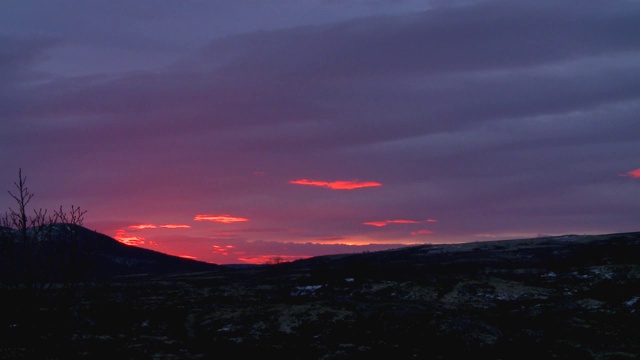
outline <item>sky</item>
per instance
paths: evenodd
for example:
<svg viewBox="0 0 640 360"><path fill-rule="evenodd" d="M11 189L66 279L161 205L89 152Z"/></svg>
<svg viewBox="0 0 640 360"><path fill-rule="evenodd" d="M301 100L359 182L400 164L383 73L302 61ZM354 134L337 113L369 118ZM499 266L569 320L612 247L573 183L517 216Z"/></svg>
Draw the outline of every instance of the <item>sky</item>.
<svg viewBox="0 0 640 360"><path fill-rule="evenodd" d="M50 209L77 207L85 210L84 225L128 244L217 264L259 263L295 260L319 255L373 251L418 244L460 243L570 234L597 234L640 231L640 0L497 0L454 1L403 0L260 0L7 0L0 3L0 188L13 192L20 168L34 197L30 207ZM2 192L0 210L14 206L10 195Z"/></svg>

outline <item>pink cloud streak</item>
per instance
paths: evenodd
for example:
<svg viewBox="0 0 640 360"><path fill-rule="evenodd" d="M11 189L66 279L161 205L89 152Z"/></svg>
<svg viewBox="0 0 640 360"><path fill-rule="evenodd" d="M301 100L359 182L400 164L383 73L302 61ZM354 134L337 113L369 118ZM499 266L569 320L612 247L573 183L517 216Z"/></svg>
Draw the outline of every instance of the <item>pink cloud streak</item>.
<svg viewBox="0 0 640 360"><path fill-rule="evenodd" d="M227 214L215 215L199 214L194 217L194 221L206 221L224 223L247 222L249 219L241 217L232 216Z"/></svg>
<svg viewBox="0 0 640 360"><path fill-rule="evenodd" d="M434 219L429 219L422 221L411 220L401 219L397 219L395 220L376 221L368 222L364 222L363 224L365 225L378 227L382 227L386 226L390 224L409 224L430 223L434 223L438 221Z"/></svg>
<svg viewBox="0 0 640 360"><path fill-rule="evenodd" d="M288 183L292 184L312 186L328 188L334 190L352 190L362 188L383 186L378 182L373 182L369 181L365 182L361 182L357 180L345 181L335 181L331 182L314 180L304 179L300 179L298 180L292 180Z"/></svg>
<svg viewBox="0 0 640 360"><path fill-rule="evenodd" d="M640 167L639 169L633 170L623 174L619 174L619 176L636 178L640 178Z"/></svg>

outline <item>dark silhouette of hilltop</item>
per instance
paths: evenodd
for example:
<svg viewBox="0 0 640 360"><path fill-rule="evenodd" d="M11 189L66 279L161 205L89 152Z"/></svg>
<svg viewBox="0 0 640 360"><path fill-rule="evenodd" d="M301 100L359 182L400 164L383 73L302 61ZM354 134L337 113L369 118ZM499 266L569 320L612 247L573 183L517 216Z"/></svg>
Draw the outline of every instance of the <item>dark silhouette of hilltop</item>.
<svg viewBox="0 0 640 360"><path fill-rule="evenodd" d="M39 255L37 261L42 263L53 264L41 269L62 277L62 270L78 272L73 278L80 280L89 281L102 280L116 276L162 274L203 271L211 271L218 266L213 264L174 256L151 250L124 244L108 236L78 225L58 223L53 225L46 239L30 252L38 251ZM0 245L3 263L7 264L9 260L19 263L24 251L24 246L20 241L18 231L3 227L0 232L5 239ZM51 281L61 280L50 276ZM72 263L74 268L68 268Z"/></svg>

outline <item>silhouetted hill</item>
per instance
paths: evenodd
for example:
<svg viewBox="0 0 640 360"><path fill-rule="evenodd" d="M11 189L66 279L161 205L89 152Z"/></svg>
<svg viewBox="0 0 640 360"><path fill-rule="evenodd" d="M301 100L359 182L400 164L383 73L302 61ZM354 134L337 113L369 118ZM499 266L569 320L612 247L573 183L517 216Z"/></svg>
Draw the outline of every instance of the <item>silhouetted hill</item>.
<svg viewBox="0 0 640 360"><path fill-rule="evenodd" d="M178 257L151 250L124 244L106 235L93 231L81 226L64 224L55 224L47 241L39 245L37 249L38 257L33 260L38 264L46 264L47 268L42 271L54 272L63 270L80 272L83 274L74 274L78 278L85 280L103 279L115 276L121 276L147 274L160 274L203 271L210 271L215 269L218 265ZM13 256L19 259L22 254L21 244L18 232L3 228L1 233L13 238ZM7 245L4 241L1 254L5 257L12 255L8 253Z"/></svg>

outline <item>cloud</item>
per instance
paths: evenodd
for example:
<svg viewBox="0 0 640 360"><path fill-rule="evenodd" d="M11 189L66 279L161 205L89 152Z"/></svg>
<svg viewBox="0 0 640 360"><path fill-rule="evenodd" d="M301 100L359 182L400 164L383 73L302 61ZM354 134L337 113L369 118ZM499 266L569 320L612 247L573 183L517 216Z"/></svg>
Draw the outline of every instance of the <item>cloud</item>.
<svg viewBox="0 0 640 360"><path fill-rule="evenodd" d="M297 180L291 180L289 184L304 185L320 187L328 188L334 190L351 190L363 188L383 186L378 182L367 181L365 182L361 182L357 180L345 181L333 181L331 182L314 180L302 179Z"/></svg>
<svg viewBox="0 0 640 360"><path fill-rule="evenodd" d="M409 224L430 223L434 223L438 221L434 219L429 219L422 221L410 220L402 219L398 219L396 220L375 221L369 222L365 222L362 224L366 225L378 227L382 227L386 226L390 224Z"/></svg>
<svg viewBox="0 0 640 360"><path fill-rule="evenodd" d="M389 224L388 223L387 221L375 221L373 222L367 222L363 223L363 224L371 226L379 227L383 227Z"/></svg>
<svg viewBox="0 0 640 360"><path fill-rule="evenodd" d="M120 242L129 245L136 246L140 246L145 245L145 238L137 236L133 236L129 235L123 230L118 230L114 238L115 239Z"/></svg>
<svg viewBox="0 0 640 360"><path fill-rule="evenodd" d="M157 227L156 225L152 224L141 224L139 225L135 225L129 226L129 229L138 230L152 229L156 229Z"/></svg>
<svg viewBox="0 0 640 360"><path fill-rule="evenodd" d="M586 0L576 7L567 1L510 0L479 0L456 6L443 5L422 12L381 12L374 16L344 16L339 20L291 27L284 23L257 24L231 35L213 36L193 24L175 33L174 5L152 7L165 14L149 22L121 15L119 9L93 23L94 6L58 10L53 17L39 5L0 22L0 29L10 21L26 32L38 31L35 13L50 22L46 34L90 53L67 52L68 46L17 34L0 37L0 110L3 120L0 153L6 154L4 168L27 168L41 201L53 204L73 202L89 209L89 220L123 222L108 228L111 234L137 224L126 219L165 219L175 215L191 219L204 198L233 213L240 208L256 229L276 226L293 231L242 233L225 224L224 241L259 240L298 241L335 237L396 242L412 241L408 232L432 225L387 221L390 208L401 221L413 214L432 213L448 222L438 227L438 241L468 239L479 233L546 233L637 230L637 219L629 216L638 206L637 170L627 172L623 187L616 174L632 169L637 160L640 104L640 2ZM77 64L99 69L93 60L112 48L108 46L93 54L90 49L106 45L136 50L152 59L159 54L139 45L154 37L157 50L168 32L170 43L189 45L189 51L170 54L183 60L167 67L118 68L107 57L99 62L118 72L65 75L46 65L50 55L73 70ZM348 191L368 183L313 180L344 179L346 175L385 183L374 191L336 192L292 191L293 184ZM263 253L300 256L314 252L265 249ZM211 223L199 235L197 223L188 236L211 237ZM206 10L197 14L201 22L218 26ZM183 255L189 245L186 240L170 250ZM224 20L242 27L244 13ZM12 184L12 174L0 173L0 184ZM41 161L43 155L74 161ZM396 1L376 1L391 9ZM178 238L180 230L169 230L172 239ZM188 12L181 12L180 19L190 19ZM112 27L114 15L122 26Z"/></svg>
<svg viewBox="0 0 640 360"><path fill-rule="evenodd" d="M232 216L227 214L213 215L199 214L194 217L194 221L206 221L224 223L230 223L245 222L249 221L249 219L241 217Z"/></svg>
<svg viewBox="0 0 640 360"><path fill-rule="evenodd" d="M623 174L619 174L619 176L630 177L636 178L640 178L640 167L639 169L633 170Z"/></svg>
<svg viewBox="0 0 640 360"><path fill-rule="evenodd" d="M230 252L234 249L234 245L212 245L212 252L215 256L216 255L228 256Z"/></svg>
<svg viewBox="0 0 640 360"><path fill-rule="evenodd" d="M167 229L187 229L192 227L190 225L182 224L164 224L160 225L150 224L140 224L138 225L132 225L128 227L129 229L134 230L139 230L156 229L160 228Z"/></svg>
<svg viewBox="0 0 640 360"><path fill-rule="evenodd" d="M182 224L164 224L166 225L162 225L158 226L161 228L172 229L187 229L192 227L190 225Z"/></svg>

